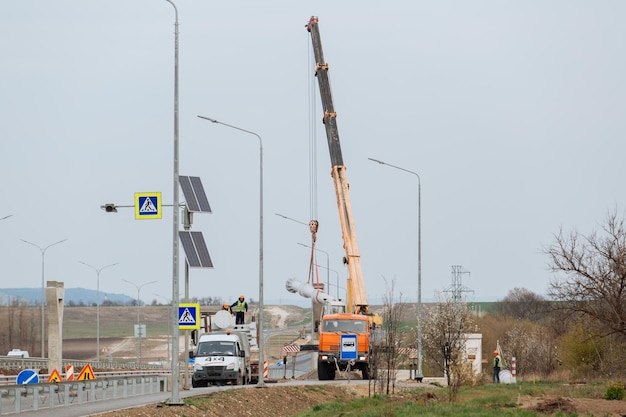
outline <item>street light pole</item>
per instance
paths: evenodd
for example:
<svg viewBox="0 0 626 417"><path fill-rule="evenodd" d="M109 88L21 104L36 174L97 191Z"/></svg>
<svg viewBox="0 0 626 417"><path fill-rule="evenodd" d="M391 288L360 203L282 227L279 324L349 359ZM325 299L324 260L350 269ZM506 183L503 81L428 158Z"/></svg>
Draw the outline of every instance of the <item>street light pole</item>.
<svg viewBox="0 0 626 417"><path fill-rule="evenodd" d="M141 336L142 338L140 319L140 308L141 304L140 297L140 291L142 287L149 284L155 283L158 281L153 281L138 285L126 279L121 279L124 281L135 286L137 289L137 322L138 340L139 338L138 345L138 363L141 364ZM175 377L173 375L173 380Z"/></svg>
<svg viewBox="0 0 626 417"><path fill-rule="evenodd" d="M171 313L171 309L173 308L171 300L168 299L158 294L155 293L153 294L161 298L166 301L169 307L168 316L168 336L167 353L167 357L171 356L170 355L171 331L171 327L170 322L171 324L171 318L172 314Z"/></svg>
<svg viewBox="0 0 626 417"><path fill-rule="evenodd" d="M45 253L47 249L55 245L65 242L67 239L62 240L51 244L43 248L31 242L27 241L23 239L19 239L22 241L37 248L41 251L42 258L41 267L42 298L41 303L41 357L44 358L45 356L44 346L45 334L45 329L44 325L45 321L44 307L45 303L45 288L44 284L45 270Z"/></svg>
<svg viewBox="0 0 626 417"><path fill-rule="evenodd" d="M117 265L118 263L109 264L100 268L97 268L91 265L81 261L78 262L82 264L91 268L96 271L97 277L97 357L96 359L98 363L100 360L100 315L99 311L100 303L100 291L99 287L100 273L103 269Z"/></svg>
<svg viewBox="0 0 626 417"><path fill-rule="evenodd" d="M309 224L295 219L289 217L279 213L273 213L276 215L285 219L290 220L297 223L307 226L309 226Z"/></svg>
<svg viewBox="0 0 626 417"><path fill-rule="evenodd" d="M263 143L260 135L254 132L207 117L198 115L199 118L237 130L256 136L259 142L259 217L259 305L259 322L258 324L260 333L259 344L259 374L257 387L265 387L263 372L264 366L263 314L264 305L263 298L263 214Z"/></svg>
<svg viewBox="0 0 626 417"><path fill-rule="evenodd" d="M419 382L423 379L422 368L422 303L422 298L421 291L422 293L421 260L421 179L418 173L404 168L387 163L383 161L371 158L367 158L371 161L397 169L411 174L416 176L418 183L418 301L417 308L418 324L417 328L418 336L418 368L416 378Z"/></svg>
<svg viewBox="0 0 626 417"><path fill-rule="evenodd" d="M317 251L321 252L325 254L327 259L326 267L327 273L327 287L326 291L329 295L330 293L330 283L329 276L330 272L329 263L329 255L326 251L316 248L315 247L315 251ZM302 243L298 243L298 245L309 248L313 248L310 246Z"/></svg>
<svg viewBox="0 0 626 417"><path fill-rule="evenodd" d="M172 262L173 271L172 276L172 302L173 306L179 306L179 30L178 11L176 5L170 0L165 0L173 6L175 13L175 54L174 58L175 64L174 73L175 77L174 86L174 123L173 178L173 226L172 247L173 251ZM179 357L180 353L179 344L179 332L177 312L178 309L173 307L171 312L172 318L172 354L171 361L172 383L172 394L169 401L169 405L178 405L182 404L179 391Z"/></svg>
<svg viewBox="0 0 626 417"><path fill-rule="evenodd" d="M331 271L335 273L336 277L336 281L337 295L336 297L339 301L339 272L333 269L326 268L322 266L319 266L320 268L327 269L327 271ZM329 288L328 294L330 294L330 290ZM330 287L330 284L329 285Z"/></svg>

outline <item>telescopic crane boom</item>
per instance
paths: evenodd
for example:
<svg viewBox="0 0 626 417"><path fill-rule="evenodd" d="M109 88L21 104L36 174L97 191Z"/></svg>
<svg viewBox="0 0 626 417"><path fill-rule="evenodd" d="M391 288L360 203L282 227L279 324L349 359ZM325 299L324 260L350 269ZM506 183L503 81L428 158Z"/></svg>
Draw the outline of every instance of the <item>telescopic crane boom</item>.
<svg viewBox="0 0 626 417"><path fill-rule="evenodd" d="M331 173L334 183L345 252L345 259L348 269L347 304L348 311L357 314L367 314L369 308L366 295L354 222L349 195L349 186L346 175L346 168L343 163L335 110L333 103L328 73L328 65L324 59L317 17L312 16L307 26L311 36L316 63L315 74L318 80L320 94L324 112L323 121L325 127L330 154L332 168Z"/></svg>

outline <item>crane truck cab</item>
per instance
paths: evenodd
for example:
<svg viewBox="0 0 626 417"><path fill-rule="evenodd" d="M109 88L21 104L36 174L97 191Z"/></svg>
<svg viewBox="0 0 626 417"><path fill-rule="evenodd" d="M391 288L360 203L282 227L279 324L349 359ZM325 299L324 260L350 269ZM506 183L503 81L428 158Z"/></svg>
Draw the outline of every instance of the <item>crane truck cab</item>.
<svg viewBox="0 0 626 417"><path fill-rule="evenodd" d="M369 379L369 360L370 328L368 316L355 314L342 313L338 314L328 314L323 316L320 324L319 339L318 370L318 380L334 380L337 368L341 371L350 370L360 370L362 374L362 379ZM346 358L342 357L342 335L356 335L356 358Z"/></svg>

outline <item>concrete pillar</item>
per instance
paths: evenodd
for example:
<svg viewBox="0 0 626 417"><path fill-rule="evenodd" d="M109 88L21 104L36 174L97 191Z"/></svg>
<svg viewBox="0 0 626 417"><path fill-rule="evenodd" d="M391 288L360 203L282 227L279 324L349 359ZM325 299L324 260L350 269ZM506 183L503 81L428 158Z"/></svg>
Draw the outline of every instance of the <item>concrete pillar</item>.
<svg viewBox="0 0 626 417"><path fill-rule="evenodd" d="M64 296L64 283L55 281L47 281L46 296L46 304L48 328L48 347L49 367L48 372L50 373L55 369L61 373L64 371L62 367L62 328L63 318Z"/></svg>

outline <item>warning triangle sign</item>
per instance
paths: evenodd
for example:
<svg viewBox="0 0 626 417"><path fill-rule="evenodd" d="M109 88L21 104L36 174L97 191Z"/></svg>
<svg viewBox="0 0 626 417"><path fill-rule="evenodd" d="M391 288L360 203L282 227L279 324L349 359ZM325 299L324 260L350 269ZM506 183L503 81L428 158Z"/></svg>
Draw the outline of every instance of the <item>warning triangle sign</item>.
<svg viewBox="0 0 626 417"><path fill-rule="evenodd" d="M183 312L180 316L179 319L179 323L194 324L195 324L196 320L194 316L191 313L188 308L185 308Z"/></svg>
<svg viewBox="0 0 626 417"><path fill-rule="evenodd" d="M62 380L62 379L57 369L54 369L52 373L50 375L47 381L48 382L61 382Z"/></svg>
<svg viewBox="0 0 626 417"><path fill-rule="evenodd" d="M96 379L94 373L90 364L86 364L79 374L77 378L77 380L92 380Z"/></svg>
<svg viewBox="0 0 626 417"><path fill-rule="evenodd" d="M147 197L144 202L139 211L141 213L154 213L158 212L158 211L155 205L150 197Z"/></svg>

